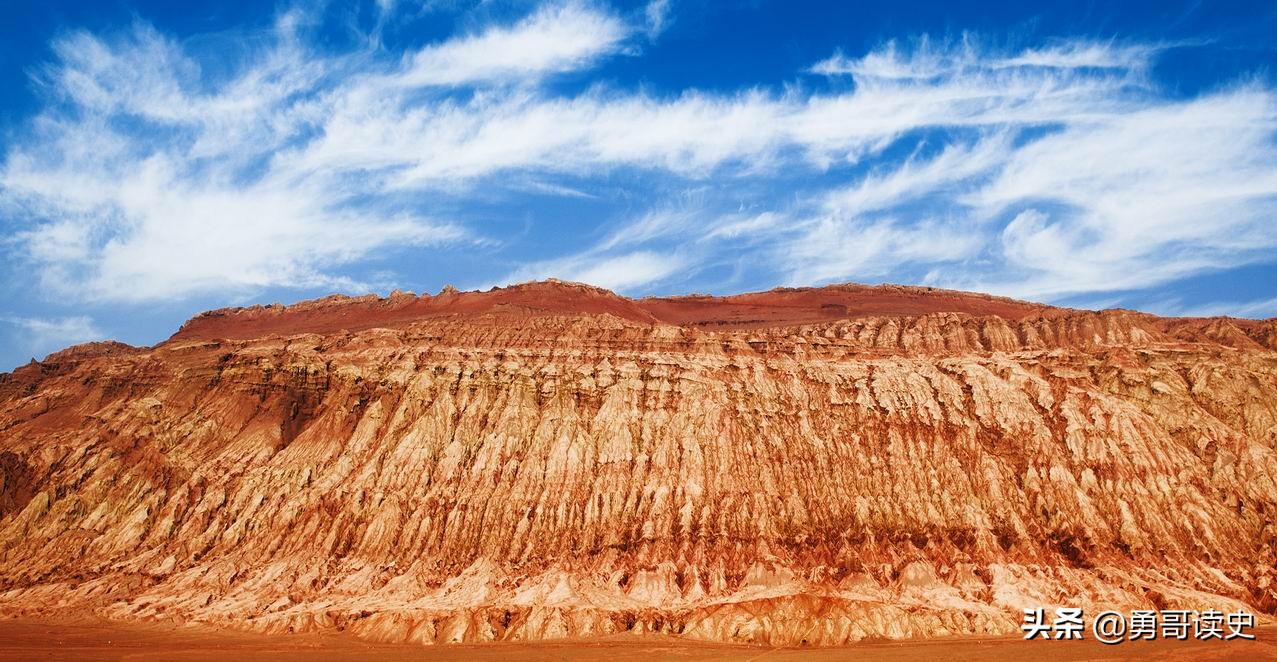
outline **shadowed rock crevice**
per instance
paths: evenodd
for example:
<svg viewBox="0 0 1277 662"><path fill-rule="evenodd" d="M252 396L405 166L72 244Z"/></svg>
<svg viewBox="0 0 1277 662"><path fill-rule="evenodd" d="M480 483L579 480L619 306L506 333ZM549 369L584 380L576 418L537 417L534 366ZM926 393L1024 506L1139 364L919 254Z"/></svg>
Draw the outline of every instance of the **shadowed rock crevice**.
<svg viewBox="0 0 1277 662"><path fill-rule="evenodd" d="M32 468L15 453L10 451L2 451L0 455L0 517L22 511L35 495L36 477Z"/></svg>

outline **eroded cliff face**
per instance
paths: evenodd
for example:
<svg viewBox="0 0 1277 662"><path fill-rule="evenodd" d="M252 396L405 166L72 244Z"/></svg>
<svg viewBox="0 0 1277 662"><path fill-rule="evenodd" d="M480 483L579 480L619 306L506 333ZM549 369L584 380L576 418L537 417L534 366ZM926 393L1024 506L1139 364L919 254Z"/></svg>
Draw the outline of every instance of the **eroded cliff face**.
<svg viewBox="0 0 1277 662"><path fill-rule="evenodd" d="M430 643L661 632L704 640L821 645L867 638L1016 632L1025 607L1273 609L1277 498L1277 356L1273 321L1170 320L1134 313L1069 311L956 293L906 292L918 306L896 315L873 309L876 288L808 290L719 303L707 298L632 301L590 288L553 283L506 289L500 302L449 291L460 307L428 298L334 299L293 307L222 311L195 319L170 341L148 350L106 343L66 350L0 379L0 613L94 613L120 619L197 621L269 632L345 630L370 639Z"/></svg>

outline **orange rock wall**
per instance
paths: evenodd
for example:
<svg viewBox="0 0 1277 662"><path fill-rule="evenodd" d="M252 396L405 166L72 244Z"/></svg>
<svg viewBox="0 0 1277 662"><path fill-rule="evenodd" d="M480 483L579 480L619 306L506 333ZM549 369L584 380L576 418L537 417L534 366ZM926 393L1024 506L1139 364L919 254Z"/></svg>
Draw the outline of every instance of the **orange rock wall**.
<svg viewBox="0 0 1277 662"><path fill-rule="evenodd" d="M0 614L93 613L119 619L200 621L267 632L345 630L370 639L435 643L660 631L699 640L835 644L867 638L1017 632L1022 608L1063 605L1121 609L1167 607L1273 610L1277 499L1277 354L1262 344L1263 325L1227 331L1126 312L1051 311L1018 319L950 313L865 317L777 327L710 330L597 314L537 314L499 308L462 316L397 322L397 327L220 341L178 337L151 350L105 345L69 350L0 378Z"/></svg>

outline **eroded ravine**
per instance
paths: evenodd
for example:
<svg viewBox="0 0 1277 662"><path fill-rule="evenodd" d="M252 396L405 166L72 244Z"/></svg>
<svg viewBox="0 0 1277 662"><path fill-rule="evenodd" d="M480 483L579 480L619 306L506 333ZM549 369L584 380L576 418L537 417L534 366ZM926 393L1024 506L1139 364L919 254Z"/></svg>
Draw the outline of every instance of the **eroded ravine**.
<svg viewBox="0 0 1277 662"><path fill-rule="evenodd" d="M1277 356L1271 322L1168 320L1136 313L1071 311L993 300L999 315L945 310L904 315L855 314L855 302L810 313L753 299L733 323L713 324L713 311L676 304L685 325L660 320L674 308L552 282L553 306L537 307L507 290L496 305L464 292L462 309L434 301L332 300L290 334L288 309L218 313L153 349L98 345L71 349L0 380L0 611L14 614L93 613L119 619L199 621L266 632L345 630L371 639L432 642L526 639L658 631L706 640L834 644L865 638L1015 632L1024 607L1246 609L1272 613L1277 463ZM394 306L384 329L368 318L377 306ZM784 313L801 323L745 323ZM340 319L359 319L357 331L329 328ZM570 310L574 295L591 297L580 313Z"/></svg>

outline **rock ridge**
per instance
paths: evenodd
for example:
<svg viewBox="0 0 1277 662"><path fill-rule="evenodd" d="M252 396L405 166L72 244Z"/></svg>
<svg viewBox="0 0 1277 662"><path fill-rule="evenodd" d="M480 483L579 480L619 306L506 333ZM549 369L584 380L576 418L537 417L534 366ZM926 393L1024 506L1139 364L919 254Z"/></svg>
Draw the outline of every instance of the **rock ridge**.
<svg viewBox="0 0 1277 662"><path fill-rule="evenodd" d="M697 297L630 300L597 288L551 282L478 292L327 298L292 306L223 310L197 317L153 349L110 343L77 346L0 377L0 614L194 622L273 633L342 631L378 641L437 643L659 633L703 640L780 645L835 645L864 639L1014 633L1025 607L1250 609L1267 622L1277 605L1272 583L1277 561L1277 359L1273 321L1163 318L1129 311L1081 311L914 288L844 286L739 295L707 306Z"/></svg>

